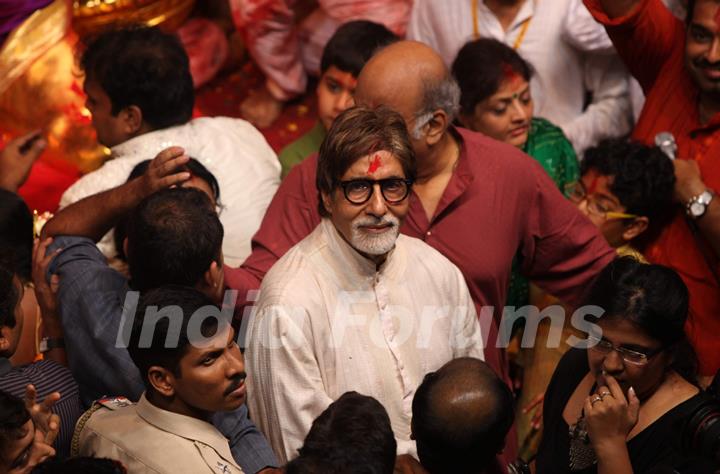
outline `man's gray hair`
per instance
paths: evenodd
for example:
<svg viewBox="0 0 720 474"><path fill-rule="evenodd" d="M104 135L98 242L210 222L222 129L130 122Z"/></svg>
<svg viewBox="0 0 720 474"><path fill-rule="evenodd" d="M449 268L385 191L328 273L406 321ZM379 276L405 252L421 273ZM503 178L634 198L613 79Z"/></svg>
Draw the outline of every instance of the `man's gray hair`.
<svg viewBox="0 0 720 474"><path fill-rule="evenodd" d="M423 81L423 97L420 110L416 114L416 123L411 133L414 138L420 138L422 127L431 120L434 111L441 109L448 115L450 124L455 119L458 113L461 93L459 86L451 74L448 74L439 81Z"/></svg>

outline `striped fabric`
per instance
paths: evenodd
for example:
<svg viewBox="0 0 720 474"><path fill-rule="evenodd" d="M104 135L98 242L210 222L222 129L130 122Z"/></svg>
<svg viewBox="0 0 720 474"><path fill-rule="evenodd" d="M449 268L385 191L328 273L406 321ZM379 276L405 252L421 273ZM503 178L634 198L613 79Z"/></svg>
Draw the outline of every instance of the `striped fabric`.
<svg viewBox="0 0 720 474"><path fill-rule="evenodd" d="M53 361L47 360L12 368L10 371L0 376L0 389L23 399L27 384L33 384L37 391L37 400L42 401L46 396L55 391L60 392L61 398L54 406L53 412L59 415L61 419L60 432L55 445L58 457L64 458L69 455L71 441L75 424L83 411L80 400L78 387L69 370L65 367Z"/></svg>

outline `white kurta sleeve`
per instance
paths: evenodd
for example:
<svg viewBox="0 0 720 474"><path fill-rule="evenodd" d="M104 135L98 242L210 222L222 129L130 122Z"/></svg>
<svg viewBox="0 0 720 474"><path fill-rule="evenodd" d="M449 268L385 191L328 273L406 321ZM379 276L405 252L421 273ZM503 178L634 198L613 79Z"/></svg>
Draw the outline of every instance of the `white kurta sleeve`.
<svg viewBox="0 0 720 474"><path fill-rule="evenodd" d="M463 357L473 357L484 361L484 347L481 329L474 303L470 294L463 276L459 269L455 268L457 284L457 294L456 321L453 325L454 329L452 345L454 358Z"/></svg>
<svg viewBox="0 0 720 474"><path fill-rule="evenodd" d="M265 435L282 463L295 458L315 418L332 403L332 399L327 395L313 349L309 319L306 310L298 307L292 308L282 305L268 305L260 308L248 329L248 346L245 354L248 374L248 405L252 419Z"/></svg>

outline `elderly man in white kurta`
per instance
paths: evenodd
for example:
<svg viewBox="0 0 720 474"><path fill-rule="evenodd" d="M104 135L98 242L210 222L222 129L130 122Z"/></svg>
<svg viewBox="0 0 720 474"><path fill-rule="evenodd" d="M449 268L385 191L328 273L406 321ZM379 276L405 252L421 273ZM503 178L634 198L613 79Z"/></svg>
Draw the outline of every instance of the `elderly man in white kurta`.
<svg viewBox="0 0 720 474"><path fill-rule="evenodd" d="M250 412L281 460L294 458L316 416L347 391L353 390L377 398L388 411L400 454L417 452L410 436L411 404L415 390L425 375L457 356L483 357L481 333L474 306L460 270L445 257L420 240L399 234L399 228L408 210L410 187L415 174L415 160L402 116L385 109L372 110L355 107L338 116L319 152L317 184L324 218L316 230L285 254L270 270L263 281L254 317L248 326L246 355Z"/></svg>

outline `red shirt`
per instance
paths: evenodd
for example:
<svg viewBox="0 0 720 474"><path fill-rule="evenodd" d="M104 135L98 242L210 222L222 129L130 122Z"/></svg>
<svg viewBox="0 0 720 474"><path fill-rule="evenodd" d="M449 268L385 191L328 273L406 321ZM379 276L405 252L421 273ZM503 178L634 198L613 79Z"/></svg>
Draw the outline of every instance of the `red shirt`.
<svg viewBox="0 0 720 474"><path fill-rule="evenodd" d="M464 129L457 129L461 150L457 167L446 188L433 218L429 222L418 196L411 193L409 212L401 229L403 233L423 240L446 256L462 271L479 315L485 341L486 361L508 380L506 353L497 344L500 319L507 292L512 260L519 248L523 256L522 267L524 274L548 291L571 303L578 303L583 291L602 268L612 260L615 254L592 223L564 198L539 164L516 148ZM226 283L243 297L249 289L257 289L263 276L277 259L311 232L320 221L315 183L317 160L314 155L293 168L278 190L253 241L253 253L239 269L226 269Z"/></svg>
<svg viewBox="0 0 720 474"><path fill-rule="evenodd" d="M626 16L610 20L604 13L598 0L584 0L587 7L598 21L606 25L607 30L620 55L645 92L646 101L632 138L653 145L655 134L667 130L674 135L678 146L678 158L697 160L704 184L720 192L720 114L714 116L708 124L701 126L697 104L700 92L684 66L686 30L682 22L674 17L659 0L641 0L640 5ZM709 246L700 235L694 238L682 209L679 205L678 210L672 222L646 250L646 256L651 262L670 266L680 274L690 291L690 311L685 329L699 357L701 375L713 375L720 367L720 351L716 348L720 329L720 288L710 269L711 264L720 272L720 265ZM705 247L706 257L700 247Z"/></svg>

